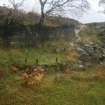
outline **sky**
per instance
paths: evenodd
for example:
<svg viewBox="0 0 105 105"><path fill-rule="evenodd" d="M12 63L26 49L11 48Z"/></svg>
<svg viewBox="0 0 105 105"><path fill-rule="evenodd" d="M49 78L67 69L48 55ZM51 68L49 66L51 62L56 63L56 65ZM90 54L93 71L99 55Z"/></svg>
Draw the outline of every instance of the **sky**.
<svg viewBox="0 0 105 105"><path fill-rule="evenodd" d="M88 0L88 1L90 4L90 11L89 9L88 13L85 14L81 17L78 19L84 23L93 22L105 22L105 14L102 12L104 8L101 6L99 6L99 0Z"/></svg>
<svg viewBox="0 0 105 105"><path fill-rule="evenodd" d="M90 9L80 17L79 15L79 17L75 15L75 16L68 13L67 17L68 16L70 18L74 18L83 23L99 22L105 22L105 14L101 11L103 11L103 7L101 6L99 6L98 2L100 1L98 0L88 0L88 1L90 4ZM39 12L40 10L40 6L38 0L25 0L25 2L23 8L24 9L27 11L32 11ZM8 2L8 0L0 0L0 5L2 6L3 5L7 5L5 6L9 5Z"/></svg>

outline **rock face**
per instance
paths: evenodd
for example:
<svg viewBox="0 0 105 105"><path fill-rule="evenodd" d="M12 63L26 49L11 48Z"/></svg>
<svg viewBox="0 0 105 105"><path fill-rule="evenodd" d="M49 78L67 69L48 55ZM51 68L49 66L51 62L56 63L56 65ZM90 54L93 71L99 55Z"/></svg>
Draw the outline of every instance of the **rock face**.
<svg viewBox="0 0 105 105"><path fill-rule="evenodd" d="M63 48L56 48L55 51L57 53L61 53L65 51L67 49Z"/></svg>
<svg viewBox="0 0 105 105"><path fill-rule="evenodd" d="M77 48L78 53L79 51L80 56L79 60L80 58L80 61L84 62L82 63L86 65L97 64L102 64L105 60L105 50L100 46L96 44L92 43L80 43L79 47L80 46L81 47Z"/></svg>

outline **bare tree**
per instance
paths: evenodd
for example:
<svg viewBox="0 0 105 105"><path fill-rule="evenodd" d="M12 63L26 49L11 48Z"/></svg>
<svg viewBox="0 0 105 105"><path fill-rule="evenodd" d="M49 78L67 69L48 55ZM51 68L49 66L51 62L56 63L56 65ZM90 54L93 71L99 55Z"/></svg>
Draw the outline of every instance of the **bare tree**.
<svg viewBox="0 0 105 105"><path fill-rule="evenodd" d="M4 21L3 29L3 33L2 38L4 42L4 47L9 47L10 45L11 39L13 35L16 28L15 26L19 25L20 23L21 25L21 21L19 21L23 18L20 18L20 14L18 10L23 4L24 2L24 0L19 1L19 0L18 1L17 3L16 0L9 0L7 1L11 4L12 8L7 9L7 10Z"/></svg>
<svg viewBox="0 0 105 105"><path fill-rule="evenodd" d="M41 26L44 22L46 14L47 15L58 15L59 13L59 15L65 12L65 11L69 11L75 9L73 8L80 10L80 8L83 12L84 10L84 8L88 8L89 6L88 2L86 1L88 0L39 0L40 6L41 15L39 23Z"/></svg>
<svg viewBox="0 0 105 105"><path fill-rule="evenodd" d="M18 0L18 3L17 0L8 0L9 2L12 6L14 10L18 10L18 8L22 6L25 0Z"/></svg>
<svg viewBox="0 0 105 105"><path fill-rule="evenodd" d="M10 4L12 8L10 10L9 8L8 17L6 18L10 18L9 21L14 23L18 23L19 24L23 18L23 14L20 10L19 12L19 8L23 6L25 0L8 0L8 1Z"/></svg>
<svg viewBox="0 0 105 105"><path fill-rule="evenodd" d="M20 14L19 9L22 5L23 6L25 0L8 0L8 1L12 7L14 9L11 11L11 15L16 18L17 16L18 18L19 12Z"/></svg>

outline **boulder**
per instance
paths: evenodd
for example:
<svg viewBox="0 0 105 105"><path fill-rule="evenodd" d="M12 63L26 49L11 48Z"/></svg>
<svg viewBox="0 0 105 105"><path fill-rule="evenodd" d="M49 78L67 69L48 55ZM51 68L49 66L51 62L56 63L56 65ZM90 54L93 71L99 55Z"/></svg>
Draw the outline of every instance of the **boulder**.
<svg viewBox="0 0 105 105"><path fill-rule="evenodd" d="M103 48L99 45L92 43L81 43L77 49L77 50L80 55L80 59L79 57L80 61L82 61L85 65L89 64L90 65L89 63L93 64L97 64L101 63L105 61L105 52Z"/></svg>

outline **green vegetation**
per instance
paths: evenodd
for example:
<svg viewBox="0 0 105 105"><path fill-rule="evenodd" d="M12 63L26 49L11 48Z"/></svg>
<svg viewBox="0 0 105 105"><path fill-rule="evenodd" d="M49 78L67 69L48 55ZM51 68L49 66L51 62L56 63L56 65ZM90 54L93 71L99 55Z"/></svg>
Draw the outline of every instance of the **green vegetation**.
<svg viewBox="0 0 105 105"><path fill-rule="evenodd" d="M102 43L100 41L99 30L101 29L97 29L96 26L91 26L94 24L89 24L91 25L85 25L85 27L81 30L80 35L82 43L83 42L93 42L98 44ZM100 26L100 25L99 24L99 26Z"/></svg>
<svg viewBox="0 0 105 105"><path fill-rule="evenodd" d="M89 71L69 71L69 73L67 74L57 73L57 72L53 74L46 74L40 86L35 86L27 87L22 85L22 79L20 75L16 74L11 74L10 72L5 75L3 80L0 80L0 105L105 105L105 72L103 68L97 67L97 71L96 72L96 68L87 70ZM68 76L69 78L64 78L60 75L63 75L66 77ZM58 80L57 78L55 82L55 79L58 75ZM5 79L5 83L4 81Z"/></svg>
<svg viewBox="0 0 105 105"><path fill-rule="evenodd" d="M21 64L25 64L25 59L27 59L27 64L32 64L32 65L36 63L36 59L39 59L39 63L42 64L55 64L56 62L56 58L58 58L59 62L63 62L65 59L66 61L65 56L64 54L55 54L57 53L53 54L55 53L42 52L42 50L32 49L25 49L27 50L17 49L14 50L10 49L12 50L7 51L9 50L1 50L0 53L1 57L0 55L0 65L7 66L13 63ZM49 60L50 58L50 62Z"/></svg>
<svg viewBox="0 0 105 105"><path fill-rule="evenodd" d="M56 49L59 48L67 48L68 44L67 46L68 42L60 41L62 42L57 42L53 41L52 44L49 40L49 42L43 43L37 46L38 47L30 48L26 48L22 49L24 48L15 49L11 48L5 49L0 49L0 66L3 67L7 67L14 63L22 65L26 64L25 63L25 59L27 59L27 64L30 65L34 65L36 63L36 59L40 60L39 61L39 64L48 64L46 65L55 64L56 62L56 58L57 58L59 63L61 63L66 62L67 58L66 57L66 53L68 52L64 51L59 53L60 52L56 52Z"/></svg>
<svg viewBox="0 0 105 105"><path fill-rule="evenodd" d="M101 45L102 43L101 38L98 34L103 30L101 30L101 25L95 24L88 24L83 27L79 34L80 42L76 41L75 33L74 32L76 27L78 28L83 25L74 20L68 18L48 16L45 21L45 25L41 25L37 24L39 20L40 15L33 13L23 13L19 12L20 16L15 19L15 17L7 16L10 14L1 14L0 19L1 17L0 26L0 84L0 105L105 105L105 66L103 66L105 63L104 47L103 49ZM38 77L38 67L43 69ZM6 11L11 10L7 8L1 7L0 8ZM23 15L24 19L19 17ZM41 66L37 65L37 61ZM45 68L45 72L43 71ZM91 63L91 65L88 64Z"/></svg>
<svg viewBox="0 0 105 105"><path fill-rule="evenodd" d="M23 85L23 72L19 71L17 72L19 73L13 73L10 67L12 63L17 63L23 65L25 64L25 58L27 58L28 59L27 64L34 65L36 61L37 57L39 59L39 63L42 64L48 64L48 65L57 63L56 62L56 57L58 58L60 62L64 62L68 59L66 58L69 51L65 52L59 53L52 51L56 48L64 47L68 47L66 42L60 41L63 43L58 43L57 41L56 45L54 41L53 45L51 42L47 42L40 45L35 48L21 49L0 49L0 69L1 67L0 71L0 105L105 105L105 72L104 70L105 66L96 66L91 68L87 68L86 71L79 70L77 71L73 71L69 69L64 73L59 71L53 72L45 73L44 77L39 86L36 85L28 86Z"/></svg>

